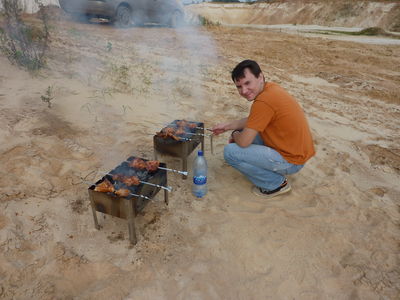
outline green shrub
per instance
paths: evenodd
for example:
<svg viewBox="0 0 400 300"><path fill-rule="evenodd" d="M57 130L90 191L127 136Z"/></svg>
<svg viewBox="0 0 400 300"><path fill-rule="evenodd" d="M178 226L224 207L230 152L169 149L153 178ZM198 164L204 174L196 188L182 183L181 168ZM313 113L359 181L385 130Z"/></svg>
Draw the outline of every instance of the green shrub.
<svg viewBox="0 0 400 300"><path fill-rule="evenodd" d="M198 17L199 23L201 26L219 26L222 25L218 22L214 22L203 16L199 15Z"/></svg>

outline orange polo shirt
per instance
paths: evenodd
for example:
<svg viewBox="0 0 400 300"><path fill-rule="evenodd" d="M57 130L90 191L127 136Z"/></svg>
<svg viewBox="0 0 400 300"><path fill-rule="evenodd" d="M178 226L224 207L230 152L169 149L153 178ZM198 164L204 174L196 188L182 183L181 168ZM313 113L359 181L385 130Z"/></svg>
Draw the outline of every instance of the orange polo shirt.
<svg viewBox="0 0 400 300"><path fill-rule="evenodd" d="M299 165L303 164L315 154L313 142L310 130L306 118L302 109L295 99L276 83L269 82L265 84L264 89L253 102L247 122L246 127L251 128L259 132L265 144L279 152L288 162Z"/></svg>

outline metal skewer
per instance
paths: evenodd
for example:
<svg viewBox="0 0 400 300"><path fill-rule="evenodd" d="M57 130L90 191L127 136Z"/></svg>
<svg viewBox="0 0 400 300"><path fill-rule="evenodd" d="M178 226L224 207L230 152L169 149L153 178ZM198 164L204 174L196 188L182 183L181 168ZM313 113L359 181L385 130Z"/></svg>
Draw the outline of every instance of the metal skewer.
<svg viewBox="0 0 400 300"><path fill-rule="evenodd" d="M175 137L179 138L179 140L191 141L193 140L189 138L185 138L177 136ZM147 134L150 135L154 136L156 134Z"/></svg>
<svg viewBox="0 0 400 300"><path fill-rule="evenodd" d="M168 127L175 128L180 127L176 124L171 123L167 124L166 125L164 124L165 125L164 128ZM212 131L212 129L210 128L208 128L196 126L196 127L193 128L196 129L203 129L208 131ZM186 127L188 126L183 126Z"/></svg>
<svg viewBox="0 0 400 300"><path fill-rule="evenodd" d="M188 135L193 135L204 136L207 137L212 135L210 134L195 133L186 132L184 133Z"/></svg>
<svg viewBox="0 0 400 300"><path fill-rule="evenodd" d="M210 137L210 144L211 150L211 154L214 155L213 146L213 139L214 135L213 134L209 134L195 133L190 133L186 132L185 134L190 135L195 135L199 136ZM195 127L198 128L204 129L201 127ZM212 130L210 129L209 129L207 130Z"/></svg>
<svg viewBox="0 0 400 300"><path fill-rule="evenodd" d="M139 197L144 198L148 200L150 200L152 199L146 196L136 194L132 193L128 194L131 195L135 197Z"/></svg>
<svg viewBox="0 0 400 300"><path fill-rule="evenodd" d="M148 200L152 200L152 199L146 196L136 194L132 193L129 193L129 195L131 195L135 197L139 197L144 198ZM84 183L93 186L91 185L96 185L92 182L88 182L90 181L83 180L82 182Z"/></svg>
<svg viewBox="0 0 400 300"><path fill-rule="evenodd" d="M173 169L161 167L158 167L158 169L169 171L183 175L187 176L188 172L184 171L181 171ZM132 161L124 161L129 163Z"/></svg>
<svg viewBox="0 0 400 300"><path fill-rule="evenodd" d="M188 174L188 172L186 171L181 171L167 168L161 167L157 167L160 169L173 172L183 175L187 176Z"/></svg>
<svg viewBox="0 0 400 300"><path fill-rule="evenodd" d="M179 136L177 137L181 140L192 141L192 139L188 138L179 137ZM186 134L186 133L185 132L185 134Z"/></svg>
<svg viewBox="0 0 400 300"><path fill-rule="evenodd" d="M171 186L167 186L167 187L152 183L139 180L140 183L152 186L158 187L168 191L169 192L173 191ZM112 176L116 174L114 174L104 172L100 172L103 174Z"/></svg>
<svg viewBox="0 0 400 300"><path fill-rule="evenodd" d="M210 131L212 131L212 129L211 128L199 127L194 127L197 129L202 129Z"/></svg>
<svg viewBox="0 0 400 300"><path fill-rule="evenodd" d="M171 186L167 186L167 187L156 184L150 183L151 182L140 181L140 183L146 184L152 186L158 187L168 191L169 192L171 192L172 191L172 187Z"/></svg>

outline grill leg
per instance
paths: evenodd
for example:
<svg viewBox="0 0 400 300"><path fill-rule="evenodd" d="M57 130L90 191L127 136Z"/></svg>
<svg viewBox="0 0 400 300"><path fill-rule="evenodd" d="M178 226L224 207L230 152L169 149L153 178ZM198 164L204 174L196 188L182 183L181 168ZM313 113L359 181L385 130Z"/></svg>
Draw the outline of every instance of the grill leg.
<svg viewBox="0 0 400 300"><path fill-rule="evenodd" d="M137 243L137 238L135 228L135 222L134 201L133 199L129 199L128 202L128 222L129 236L130 242L133 246L134 245Z"/></svg>
<svg viewBox="0 0 400 300"><path fill-rule="evenodd" d="M154 151L153 149L154 155L154 160L158 160L158 153L155 147L154 146Z"/></svg>
<svg viewBox="0 0 400 300"><path fill-rule="evenodd" d="M166 205L170 204L169 203L169 198L168 191L164 189L164 200ZM165 181L164 185L167 186L168 186L168 180L167 171L165 174Z"/></svg>
<svg viewBox="0 0 400 300"><path fill-rule="evenodd" d="M96 213L95 204L93 198L93 197L90 192L89 195L89 197L91 205L93 216L94 220L95 228L99 230L100 229L100 225L99 227L97 216Z"/></svg>
<svg viewBox="0 0 400 300"><path fill-rule="evenodd" d="M188 143L184 142L186 143L183 143L183 150L181 154L182 164L182 170L186 172L187 172L187 158L189 154L188 147ZM184 179L187 179L187 177L186 175L182 175L183 180Z"/></svg>
<svg viewBox="0 0 400 300"><path fill-rule="evenodd" d="M166 190L164 190L164 200L167 206L169 204L168 191Z"/></svg>
<svg viewBox="0 0 400 300"><path fill-rule="evenodd" d="M182 160L182 167L183 171L187 171L187 157L184 157ZM182 175L182 176L183 179L187 179L187 176L186 175Z"/></svg>
<svg viewBox="0 0 400 300"><path fill-rule="evenodd" d="M204 136L201 136L201 149L204 154Z"/></svg>

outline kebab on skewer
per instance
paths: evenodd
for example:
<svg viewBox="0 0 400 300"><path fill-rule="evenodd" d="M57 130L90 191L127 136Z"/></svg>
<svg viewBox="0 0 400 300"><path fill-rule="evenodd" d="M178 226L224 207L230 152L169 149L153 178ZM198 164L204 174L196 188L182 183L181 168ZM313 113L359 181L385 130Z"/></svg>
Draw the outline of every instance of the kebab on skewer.
<svg viewBox="0 0 400 300"><path fill-rule="evenodd" d="M141 183L140 179L136 176L132 176L128 177L125 177L122 181L125 185L130 186L136 186L140 184Z"/></svg>
<svg viewBox="0 0 400 300"><path fill-rule="evenodd" d="M139 158L137 158L133 159L133 160L129 162L129 166L135 169L140 170L144 169L146 168L146 164L145 161Z"/></svg>
<svg viewBox="0 0 400 300"><path fill-rule="evenodd" d="M173 169L162 167L159 166L160 162L158 161L145 161L146 167L149 172L153 172L157 170L158 169L164 170L180 174L187 176L188 172L186 171L181 171ZM139 158L136 158L132 161L126 161L128 162L130 167L133 167L134 163L132 162L137 159L142 161L145 162ZM143 166L142 169L144 169ZM139 164L134 164L137 165ZM141 164L140 165L141 167Z"/></svg>
<svg viewBox="0 0 400 300"><path fill-rule="evenodd" d="M106 179L97 185L96 186L94 190L95 191L107 193L108 192L115 192L115 189L112 183L107 179Z"/></svg>
<svg viewBox="0 0 400 300"><path fill-rule="evenodd" d="M178 141L182 139L178 137L174 134L176 134L176 130L174 128L170 127L164 127L160 132L156 132L156 134L157 136L165 139L166 138L173 138L173 139Z"/></svg>
<svg viewBox="0 0 400 300"><path fill-rule="evenodd" d="M184 129L184 127L189 127L187 128L193 129L197 128L197 124L196 122L192 122L185 120L179 120L181 121L177 121L176 124L179 127Z"/></svg>
<svg viewBox="0 0 400 300"><path fill-rule="evenodd" d="M130 195L132 193L127 189L121 188L117 190L116 189L115 193L117 196L122 197L126 197Z"/></svg>
<svg viewBox="0 0 400 300"><path fill-rule="evenodd" d="M186 171L182 171L168 168L162 167L160 167L159 164L161 163L157 161L149 161L145 162L149 165L150 163L154 163L154 168L148 169L151 172L156 171L156 169L158 169L164 170L176 173L187 176L188 174L188 172ZM119 175L120 176L124 176L121 174L114 174L116 179L114 180L122 181L117 179ZM127 161L130 167L131 166L132 168L132 161ZM113 175L113 174L110 174L108 175ZM106 173L104 174L108 174L109 173ZM155 166L159 166L157 167L157 168Z"/></svg>
<svg viewBox="0 0 400 300"><path fill-rule="evenodd" d="M186 126L189 127L190 129L194 129L198 128L197 123L192 122L194 123L190 123Z"/></svg>
<svg viewBox="0 0 400 300"><path fill-rule="evenodd" d="M151 160L153 161L146 161L146 168L149 172L153 172L157 171L158 167L159 169L160 162L155 160Z"/></svg>
<svg viewBox="0 0 400 300"><path fill-rule="evenodd" d="M155 172L159 167L160 162L155 160L151 161L145 161L139 158L136 158L129 162L129 166L135 169L140 170L146 169L147 171L151 172Z"/></svg>
<svg viewBox="0 0 400 300"><path fill-rule="evenodd" d="M156 133L156 135L162 138L167 138L169 137L174 139L178 141L182 139L180 136L179 138L179 136L187 134L186 128L195 129L197 128L197 123L191 122L189 122L185 120L181 120L176 122L177 128L171 127L166 127L161 130L161 131Z"/></svg>
<svg viewBox="0 0 400 300"><path fill-rule="evenodd" d="M132 194L129 189L121 188L117 190L115 190L114 185L107 179L104 180L104 181L100 183L95 187L94 191L107 193L108 192L114 193L116 195L120 197L127 197L130 195L141 197L148 199L150 198L140 195ZM117 177L120 179L124 178L122 182L126 184L127 186L138 185L142 183L162 188L169 191L169 192L173 191L171 187L166 187L151 183L144 182L139 180L138 176L134 176L128 177L121 174L114 174L113 177L116 175L120 175Z"/></svg>
<svg viewBox="0 0 400 300"><path fill-rule="evenodd" d="M117 180L123 183L127 186L137 186L142 183L144 184L153 186L161 188L170 192L172 191L172 187L168 186L167 187L152 183L148 182L142 181L136 176L126 176L122 174L115 174L112 176L119 179ZM125 193L127 192L121 191L121 193ZM115 193L117 194L117 190ZM122 190L124 189L119 189Z"/></svg>
<svg viewBox="0 0 400 300"><path fill-rule="evenodd" d="M186 131L184 127L180 127L176 128L172 127L164 127L160 132L156 132L156 136L164 139L171 138L177 141L192 141L192 139L183 137L182 136L190 133L186 132Z"/></svg>
<svg viewBox="0 0 400 300"><path fill-rule="evenodd" d="M180 127L186 127L188 123L188 121L186 120L180 120L176 122L176 125Z"/></svg>
<svg viewBox="0 0 400 300"><path fill-rule="evenodd" d="M137 197L144 198L148 200L152 200L149 197L132 193L127 189L121 188L112 192L116 193L114 194L120 197L125 197L132 196ZM96 190L96 188L95 187L95 191L104 192L111 192L111 191L101 190L103 191Z"/></svg>

